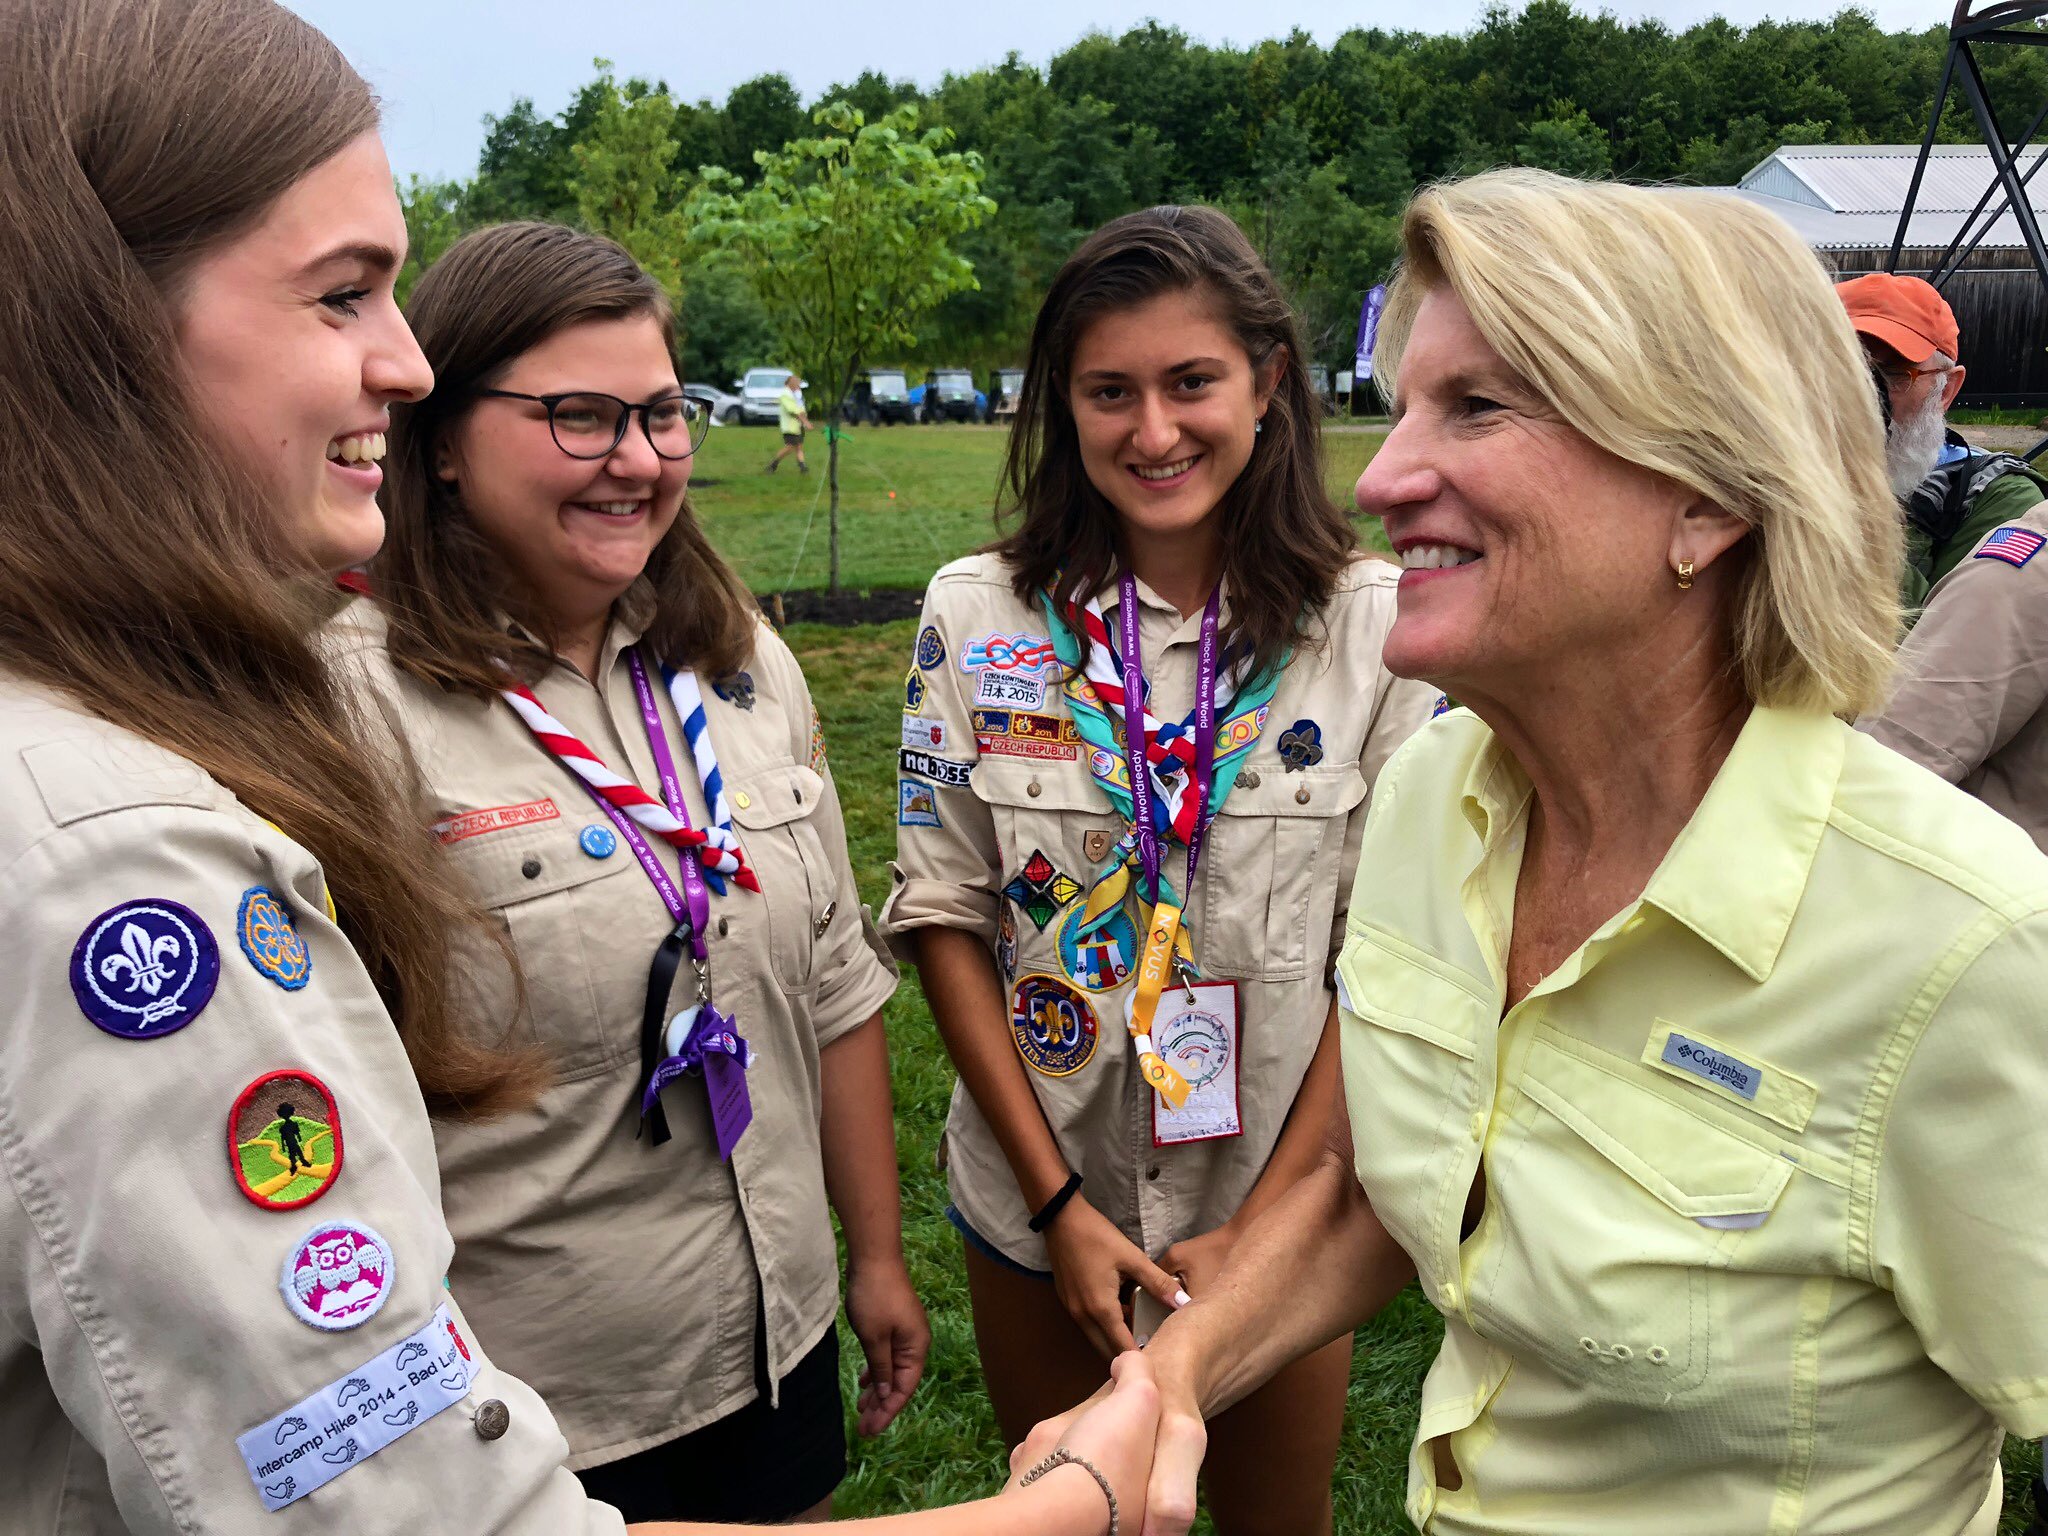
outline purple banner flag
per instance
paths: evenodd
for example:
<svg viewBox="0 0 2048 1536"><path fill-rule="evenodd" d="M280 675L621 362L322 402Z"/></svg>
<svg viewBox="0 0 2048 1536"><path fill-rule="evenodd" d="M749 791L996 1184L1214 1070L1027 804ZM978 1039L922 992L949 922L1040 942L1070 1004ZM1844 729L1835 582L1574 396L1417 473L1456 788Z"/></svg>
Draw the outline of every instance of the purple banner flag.
<svg viewBox="0 0 2048 1536"><path fill-rule="evenodd" d="M1362 306L1358 329L1354 370L1355 378L1354 389L1373 376L1372 354L1376 344L1378 327L1386 299L1386 285L1380 284L1369 290Z"/></svg>

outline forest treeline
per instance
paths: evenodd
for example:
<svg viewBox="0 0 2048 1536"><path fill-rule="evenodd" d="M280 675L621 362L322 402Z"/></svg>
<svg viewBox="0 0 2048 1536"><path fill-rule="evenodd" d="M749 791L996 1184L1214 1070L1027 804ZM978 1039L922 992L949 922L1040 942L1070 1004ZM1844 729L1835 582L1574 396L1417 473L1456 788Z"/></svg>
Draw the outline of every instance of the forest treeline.
<svg viewBox="0 0 2048 1536"><path fill-rule="evenodd" d="M1345 365L1362 290L1384 276L1394 252L1400 207L1419 182L1501 164L1537 165L1576 174L1728 185L1781 143L1915 142L1922 133L1947 40L1944 28L1889 34L1855 9L1825 21L1737 26L1717 18L1682 30L1577 10L1564 0L1535 0L1520 10L1496 9L1461 36L1354 29L1325 46L1303 33L1242 48L1206 46L1161 23L1081 39L1041 68L1016 57L924 87L869 71L805 102L782 75L769 72L735 87L723 102L673 100L664 83L600 69L559 115L544 116L525 98L487 120L476 174L461 182L413 181L403 192L419 261L429 261L465 228L510 218L545 217L621 233L620 224L671 232L709 165L751 179L756 155L813 132L810 111L828 100L847 100L871 121L906 102L978 159L996 214L955 243L974 265L978 288L954 295L928 319L913 367L956 362L981 370L1018 361L1036 302L1056 266L1089 229L1129 209L1165 202L1213 202L1235 215L1289 287L1318 360ZM751 364L775 361L776 342L748 283L717 256L679 256L669 280L679 291L690 375L723 384ZM2048 49L1986 49L1991 95L2015 133L2048 101ZM1951 103L1943 138L1974 139L1967 112Z"/></svg>

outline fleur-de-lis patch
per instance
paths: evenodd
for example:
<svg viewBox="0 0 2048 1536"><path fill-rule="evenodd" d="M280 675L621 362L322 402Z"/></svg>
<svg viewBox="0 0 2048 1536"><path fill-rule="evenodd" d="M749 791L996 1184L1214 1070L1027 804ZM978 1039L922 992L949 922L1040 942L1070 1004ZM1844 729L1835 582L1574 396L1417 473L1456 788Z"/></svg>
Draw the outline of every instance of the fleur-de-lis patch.
<svg viewBox="0 0 2048 1536"><path fill-rule="evenodd" d="M743 711L751 711L755 706L755 685L750 673L745 670L731 676L715 681L713 687L717 696Z"/></svg>
<svg viewBox="0 0 2048 1536"><path fill-rule="evenodd" d="M122 1038L153 1038L176 1031L192 1021L212 998L218 980L219 951L211 932L195 912L177 902L159 899L125 903L98 916L81 935L71 956L70 983L81 1010L96 1027Z"/></svg>
<svg viewBox="0 0 2048 1536"><path fill-rule="evenodd" d="M1277 749L1286 772L1303 771L1320 763L1324 756L1320 728L1313 720L1303 719L1281 733L1277 743Z"/></svg>

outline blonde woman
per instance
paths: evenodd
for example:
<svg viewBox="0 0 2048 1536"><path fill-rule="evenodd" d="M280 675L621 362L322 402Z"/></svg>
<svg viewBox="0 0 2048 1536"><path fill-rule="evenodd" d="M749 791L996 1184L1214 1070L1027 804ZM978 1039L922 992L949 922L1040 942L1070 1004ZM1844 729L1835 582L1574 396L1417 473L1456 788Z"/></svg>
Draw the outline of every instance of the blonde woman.
<svg viewBox="0 0 2048 1536"><path fill-rule="evenodd" d="M2048 1238L2034 1214L2048 1169L2037 1001L2048 987L2048 865L2020 830L1842 723L1879 698L1897 625L1898 530L1875 407L1852 332L1818 264L1777 219L1719 194L1592 185L1516 170L1425 191L1406 213L1403 264L1377 354L1397 424L1356 489L1406 567L1386 661L1463 701L1394 758L1375 793L1338 973L1351 1146L1333 1150L1239 1242L1222 1279L1164 1325L1148 1351L1167 1404L1147 1532L1186 1530L1202 1424L1278 1368L1368 1318L1413 1278L1445 1319L1410 1462L1407 1515L1433 1534L1572 1532L1574 1536L1993 1532L1999 1515L1999 1436L2048 1431Z"/></svg>

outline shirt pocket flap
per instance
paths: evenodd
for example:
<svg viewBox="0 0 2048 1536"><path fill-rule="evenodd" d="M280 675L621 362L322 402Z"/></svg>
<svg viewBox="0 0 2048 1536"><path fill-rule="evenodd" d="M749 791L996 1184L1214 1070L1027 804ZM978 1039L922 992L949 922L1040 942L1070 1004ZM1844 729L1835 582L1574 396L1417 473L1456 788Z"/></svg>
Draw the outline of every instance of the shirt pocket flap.
<svg viewBox="0 0 2048 1536"><path fill-rule="evenodd" d="M975 765L969 785L977 797L989 804L1029 810L1074 811L1108 814L1115 809L1085 769L1077 772L1072 765L1045 765L1029 761L983 756Z"/></svg>
<svg viewBox="0 0 2048 1536"><path fill-rule="evenodd" d="M734 823L742 828L759 829L774 827L809 816L819 806L823 793L823 778L805 765L784 765L757 770L729 781L728 801Z"/></svg>
<svg viewBox="0 0 2048 1536"><path fill-rule="evenodd" d="M1275 817L1320 819L1348 813L1364 799L1368 785L1356 764L1322 766L1286 773L1274 767L1261 767L1257 782L1248 782L1240 775L1217 813L1224 816Z"/></svg>
<svg viewBox="0 0 2048 1536"><path fill-rule="evenodd" d="M620 874L629 866L637 868L637 861L623 845L613 857L594 858L582 851L578 839L585 824L610 825L607 819L593 805L587 822L564 818L559 821L467 839L446 849L485 909L496 910Z"/></svg>
<svg viewBox="0 0 2048 1536"><path fill-rule="evenodd" d="M1476 1056L1477 1031L1492 1008L1462 983L1406 953L1391 936L1353 930L1348 936L1335 967L1340 1001L1347 1011L1380 1028L1421 1039L1468 1060Z"/></svg>
<svg viewBox="0 0 2048 1536"><path fill-rule="evenodd" d="M1723 1225L1723 1217L1760 1217L1771 1210L1786 1187L1795 1166L1785 1155L1751 1142L1652 1091L1632 1083L1539 1037L1533 1044L1519 1084L1522 1093L1569 1128L1597 1153L1678 1214L1707 1225Z"/></svg>

